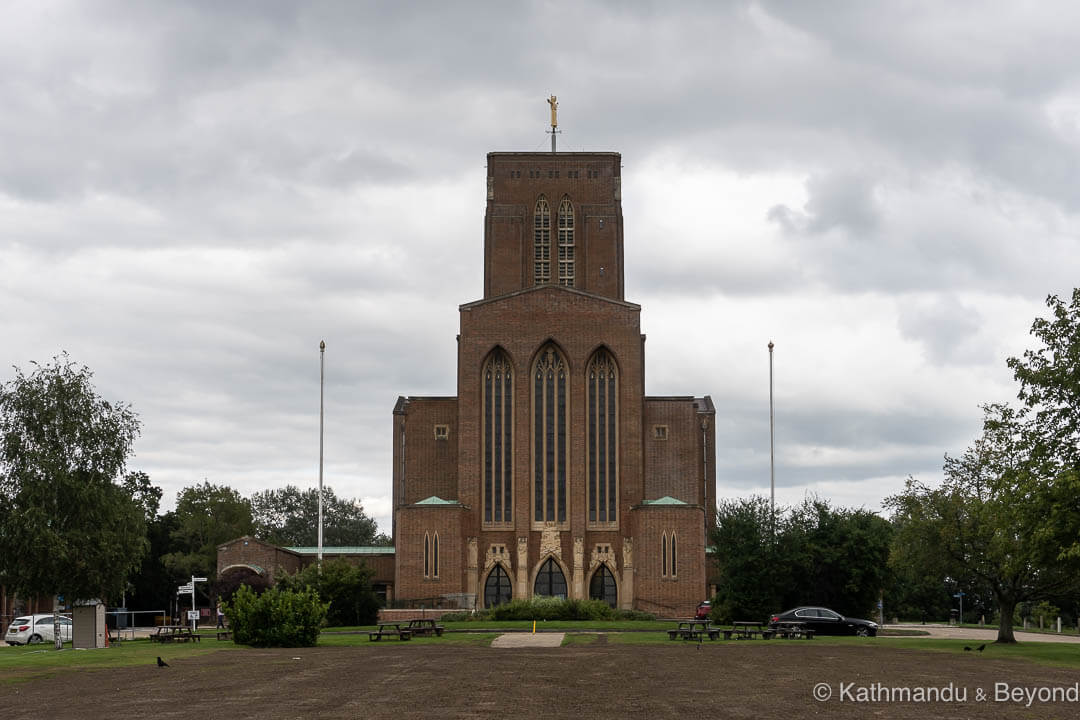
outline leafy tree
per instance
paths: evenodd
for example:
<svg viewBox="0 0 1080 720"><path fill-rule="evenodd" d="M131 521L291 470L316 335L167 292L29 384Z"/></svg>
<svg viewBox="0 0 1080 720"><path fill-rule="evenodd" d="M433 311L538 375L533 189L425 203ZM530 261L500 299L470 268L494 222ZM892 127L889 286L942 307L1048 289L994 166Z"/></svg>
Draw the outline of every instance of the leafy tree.
<svg viewBox="0 0 1080 720"><path fill-rule="evenodd" d="M146 522L150 523L157 518L162 493L162 489L152 484L148 474L141 471L127 473L123 478L122 485L126 491L142 508Z"/></svg>
<svg viewBox="0 0 1080 720"><path fill-rule="evenodd" d="M257 536L264 541L283 546L316 546L318 539L318 488L302 490L295 486L289 485L283 488L258 492L252 496L251 503ZM366 515L359 500L338 499L330 487L323 487L324 545L332 547L384 545L392 545L388 537L378 534L375 521Z"/></svg>
<svg viewBox="0 0 1080 720"><path fill-rule="evenodd" d="M785 605L814 604L829 607L844 615L863 617L870 615L888 581L888 560L892 529L888 521L865 509L833 509L823 500L811 497L792 511L778 540L779 550L789 563L786 573L789 579Z"/></svg>
<svg viewBox="0 0 1080 720"><path fill-rule="evenodd" d="M712 614L719 620L762 618L772 612L799 605L825 605L845 615L867 616L888 580L887 561L892 529L887 521L865 510L834 509L820 499L809 499L795 509L778 509L774 522L768 499L755 497L747 500L722 502L718 507L716 528L710 536L720 576Z"/></svg>
<svg viewBox="0 0 1080 720"><path fill-rule="evenodd" d="M121 480L140 422L128 405L110 403L98 395L92 383L92 373L87 367L74 364L65 353L46 365L35 364L29 376L17 367L14 379L0 386L0 558L7 560L0 570L0 581L26 596L64 594L73 599L117 597L147 550L144 511Z"/></svg>
<svg viewBox="0 0 1080 720"><path fill-rule="evenodd" d="M1030 331L1041 343L1040 347L1025 352L1022 358L1009 358L1007 362L1020 386L1018 397L1033 415L1033 423L1030 427L1035 442L1033 448L1040 461L1053 463L1059 468L1080 476L1080 288L1075 288L1069 303L1052 294L1045 300L1053 315L1050 319L1036 318ZM1080 546L1073 544L1072 552L1080 552Z"/></svg>
<svg viewBox="0 0 1080 720"><path fill-rule="evenodd" d="M128 601L128 608L143 610L166 610L171 608L176 597L175 590L179 580L187 581L188 576L180 576L168 570L162 561L162 557L171 552L174 547L172 535L179 525L175 512L169 512L153 518L147 525L147 538L149 542L149 551L143 559L139 569L132 579Z"/></svg>
<svg viewBox="0 0 1080 720"><path fill-rule="evenodd" d="M1016 412L1004 405L986 406L983 434L960 458L946 457L944 483L932 489L910 478L904 492L886 500L897 516L898 533L893 549L901 563L935 568L958 581L989 586L999 609L998 643L1014 643L1014 611L1019 603L1066 591L1076 583L1077 559L1064 552L1080 535L1080 514L1072 510L1080 493L1080 477L1066 469L1047 479L1040 472L1046 468L1028 444L1030 433Z"/></svg>
<svg viewBox="0 0 1080 720"><path fill-rule="evenodd" d="M364 565L354 565L343 559L334 559L323 562L321 570L317 564L308 565L292 575L284 574L277 579L277 587L286 590L300 591L306 588L316 591L319 597L328 602L327 622L331 627L375 624L380 603L371 586L372 570Z"/></svg>
<svg viewBox="0 0 1080 720"><path fill-rule="evenodd" d="M218 486L204 481L203 484L185 488L179 493L176 510L176 527L170 532L174 550L164 555L161 559L164 566L172 575L174 580L182 580L194 575L210 576L216 574L217 546L229 540L254 533L250 502L228 486Z"/></svg>
<svg viewBox="0 0 1080 720"><path fill-rule="evenodd" d="M726 622L739 619L760 618L782 609L783 595L779 574L783 572L776 545L772 540L772 526L770 500L759 495L746 499L720 501L718 506L716 526L711 535L711 543L720 580L711 613L717 621Z"/></svg>

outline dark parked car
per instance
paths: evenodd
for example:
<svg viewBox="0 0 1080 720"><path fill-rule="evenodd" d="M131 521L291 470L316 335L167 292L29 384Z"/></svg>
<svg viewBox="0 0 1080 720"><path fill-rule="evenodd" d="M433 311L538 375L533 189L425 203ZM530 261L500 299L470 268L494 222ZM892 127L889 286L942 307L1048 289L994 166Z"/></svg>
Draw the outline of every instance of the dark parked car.
<svg viewBox="0 0 1080 720"><path fill-rule="evenodd" d="M805 628L813 630L816 635L856 635L866 637L871 637L876 635L878 627L877 623L862 619L846 617L826 608L818 607L799 607L778 614L772 615L769 623L770 629L782 623L802 623Z"/></svg>

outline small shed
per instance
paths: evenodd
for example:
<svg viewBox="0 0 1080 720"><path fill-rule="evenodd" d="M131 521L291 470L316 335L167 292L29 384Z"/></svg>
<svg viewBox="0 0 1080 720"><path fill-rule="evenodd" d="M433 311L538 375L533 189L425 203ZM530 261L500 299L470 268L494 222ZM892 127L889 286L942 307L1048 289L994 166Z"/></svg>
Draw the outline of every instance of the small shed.
<svg viewBox="0 0 1080 720"><path fill-rule="evenodd" d="M104 648L106 644L106 607L98 598L74 603L72 610L72 638L73 648Z"/></svg>

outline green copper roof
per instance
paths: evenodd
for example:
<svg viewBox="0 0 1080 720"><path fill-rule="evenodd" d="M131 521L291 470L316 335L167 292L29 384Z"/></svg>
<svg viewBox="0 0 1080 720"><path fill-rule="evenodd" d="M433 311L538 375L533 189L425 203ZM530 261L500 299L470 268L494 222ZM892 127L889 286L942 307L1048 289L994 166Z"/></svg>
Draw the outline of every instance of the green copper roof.
<svg viewBox="0 0 1080 720"><path fill-rule="evenodd" d="M363 555L394 554L395 548L391 546L359 546L329 547L323 546L323 555L341 555L345 554L354 555ZM300 547L284 547L283 549L304 555L318 555L318 546L302 546Z"/></svg>
<svg viewBox="0 0 1080 720"><path fill-rule="evenodd" d="M665 496L661 498L653 500L647 500L643 501L642 505L686 505L687 503L669 496Z"/></svg>
<svg viewBox="0 0 1080 720"><path fill-rule="evenodd" d="M415 505L459 505L458 501L454 500L446 500L436 496L432 496L423 500L416 502Z"/></svg>

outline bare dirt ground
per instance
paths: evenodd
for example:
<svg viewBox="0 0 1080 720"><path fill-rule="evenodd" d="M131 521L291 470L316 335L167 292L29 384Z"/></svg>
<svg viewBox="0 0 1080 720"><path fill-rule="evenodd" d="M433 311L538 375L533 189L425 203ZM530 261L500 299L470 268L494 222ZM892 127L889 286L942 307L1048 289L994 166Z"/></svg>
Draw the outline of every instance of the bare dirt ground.
<svg viewBox="0 0 1080 720"><path fill-rule="evenodd" d="M955 655L889 648L883 641L857 646L771 641L618 645L599 635L595 643L554 648L482 648L448 645L374 644L370 647L232 651L174 660L170 668L147 666L93 671L68 671L54 678L0 685L0 716L5 719L48 718L193 718L460 718L483 717L597 718L620 717L675 718L799 718L817 715L842 718L1080 718L1080 703L1066 700L995 702L995 683L1008 683L1010 688L1071 688L1077 681L1076 671L994 659L991 653ZM966 701L907 702L878 690L876 702L864 693L881 682L883 688L952 688L967 695ZM829 700L815 700L815 693L827 693Z"/></svg>

